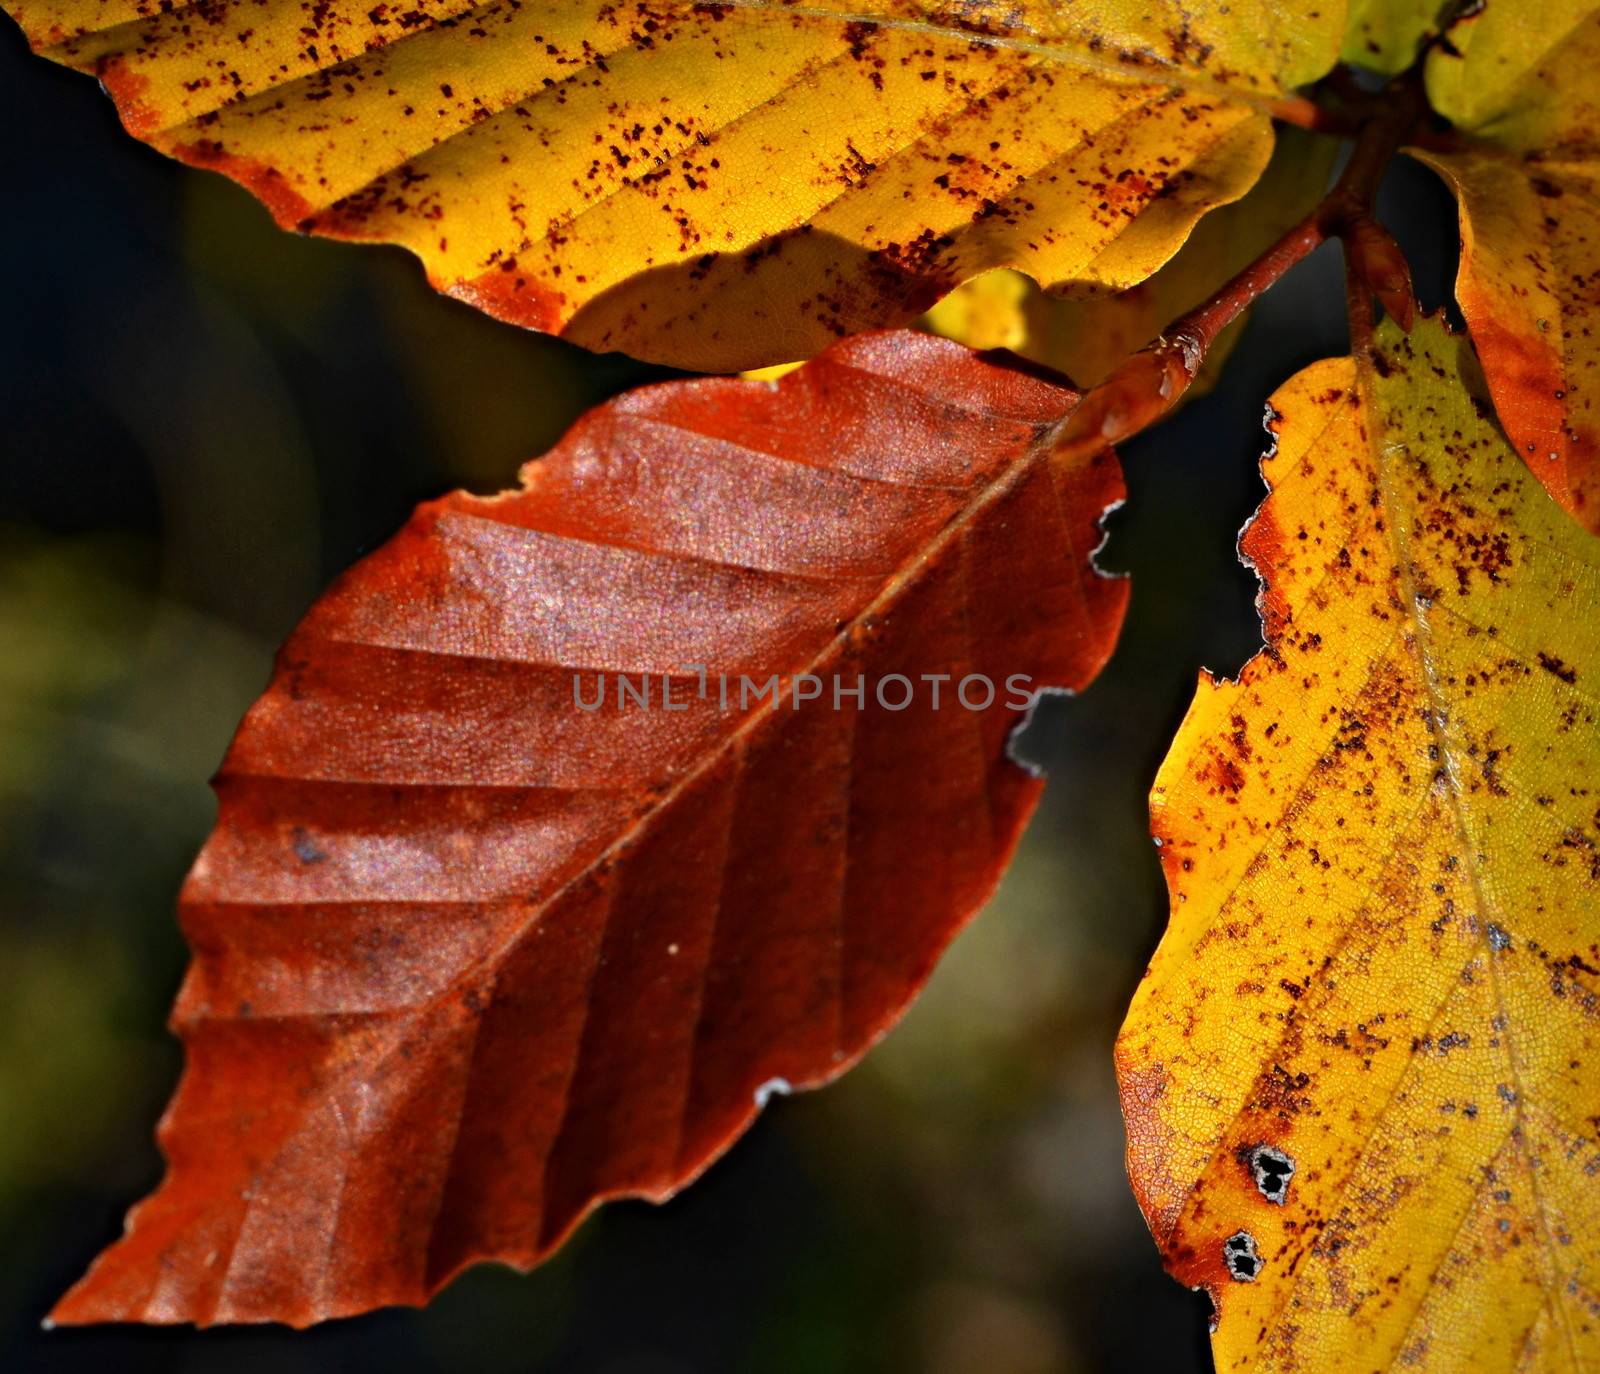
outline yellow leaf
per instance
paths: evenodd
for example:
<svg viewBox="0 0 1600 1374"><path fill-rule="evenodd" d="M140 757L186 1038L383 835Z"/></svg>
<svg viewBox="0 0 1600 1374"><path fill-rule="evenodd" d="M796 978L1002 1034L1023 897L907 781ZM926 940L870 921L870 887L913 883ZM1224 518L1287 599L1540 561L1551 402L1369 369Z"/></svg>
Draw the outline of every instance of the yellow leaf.
<svg viewBox="0 0 1600 1374"><path fill-rule="evenodd" d="M1279 129L1271 162L1244 198L1206 215L1179 252L1149 279L1116 294L1071 299L1072 283L1061 289L1067 296L1045 291L1020 273L1004 269L965 282L926 314L923 326L976 348L1005 348L1066 374L1082 387L1097 385L1129 355L1154 340L1174 319L1203 302L1314 207L1326 189L1338 150L1337 141L1287 126ZM1238 334L1232 326L1208 352L1205 367L1188 395L1203 394Z"/></svg>
<svg viewBox="0 0 1600 1374"><path fill-rule="evenodd" d="M150 0L3 0L39 52L102 78L131 132L171 155L225 172L256 192L282 224L329 236L401 243L421 257L434 284L504 319L675 365L729 371L810 356L838 334L912 319L961 279L1011 265L1048 284L1081 280L1120 290L1160 267L1204 210L1242 195L1267 161L1273 103L1333 63L1343 24L1343 0L1285 19L1273 0L1097 0L1064 8L1050 0L813 0L805 4L671 0L506 0L470 8L459 0L420 0L401 10L366 0L327 0L311 8L236 0L171 7Z"/></svg>
<svg viewBox="0 0 1600 1374"><path fill-rule="evenodd" d="M1412 150L1450 183L1461 206L1463 251L1456 293L1477 345L1501 420L1519 451L1550 492L1592 531L1600 532L1600 156L1600 107L1594 82L1600 63L1600 9L1595 0L1554 0L1537 6L1492 5L1450 31L1451 47L1434 52L1427 67L1428 90L1435 107L1470 135L1459 151Z"/></svg>
<svg viewBox="0 0 1600 1374"><path fill-rule="evenodd" d="M1438 32L1441 14L1453 8L1458 0L1350 0L1347 25L1341 57L1345 62L1387 75L1395 75L1409 68L1416 60L1424 42Z"/></svg>
<svg viewBox="0 0 1600 1374"><path fill-rule="evenodd" d="M1449 29L1449 42L1431 53L1426 70L1427 89L1432 106L1457 126L1518 149L1553 148L1571 138L1592 143L1595 133L1593 85L1587 72L1573 61L1587 48L1592 54L1593 26L1600 11L1598 0L1542 0L1538 5L1479 5Z"/></svg>
<svg viewBox="0 0 1600 1374"><path fill-rule="evenodd" d="M1172 923L1134 1000L1117 1048L1132 1175L1143 1210L1175 1276L1210 1291L1220 1316L1213 1342L1220 1371L1567 1371L1600 1362L1600 654L1600 546L1546 499L1473 393L1476 366L1467 344L1426 319L1408 339L1386 323L1371 369L1340 359L1313 365L1277 393L1278 446L1262 465L1272 491L1241 544L1262 575L1266 647L1235 682L1204 681L1155 784L1151 809L1172 901Z"/></svg>

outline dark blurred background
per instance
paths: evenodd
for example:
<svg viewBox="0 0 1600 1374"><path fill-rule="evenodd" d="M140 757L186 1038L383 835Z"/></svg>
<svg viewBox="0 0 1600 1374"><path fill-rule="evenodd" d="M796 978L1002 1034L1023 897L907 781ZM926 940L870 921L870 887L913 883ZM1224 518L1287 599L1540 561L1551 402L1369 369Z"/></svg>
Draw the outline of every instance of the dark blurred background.
<svg viewBox="0 0 1600 1374"><path fill-rule="evenodd" d="M214 814L206 782L244 709L266 682L271 652L331 576L396 530L416 502L453 486L496 491L588 405L663 372L507 327L433 294L399 250L321 244L280 233L248 194L217 177L180 168L123 135L95 83L29 57L16 29L0 18L0 263L0 1208L0 1369L22 1371L525 1374L531 1371L1008 1374L1208 1370L1203 1301L1166 1279L1127 1187L1110 1050L1121 1014L1166 918L1143 799L1202 666L1233 673L1259 645L1253 578L1234 559L1234 535L1260 498L1263 401L1295 368L1345 347L1338 249L1320 251L1261 303L1218 388L1124 452L1131 501L1112 518L1103 565L1134 575L1132 608L1117 659L1083 698L1046 702L1023 744L1053 775L1046 802L999 897L960 940L903 1026L840 1086L775 1105L706 1178L668 1206L612 1205L534 1275L485 1266L463 1277L425 1312L388 1311L315 1329L40 1331L40 1320L161 1172L151 1132L180 1065L162 1024L186 957L171 914L177 887ZM1439 302L1453 273L1455 234L1445 193L1408 163L1392 173L1381 210L1411 251L1425 303Z"/></svg>

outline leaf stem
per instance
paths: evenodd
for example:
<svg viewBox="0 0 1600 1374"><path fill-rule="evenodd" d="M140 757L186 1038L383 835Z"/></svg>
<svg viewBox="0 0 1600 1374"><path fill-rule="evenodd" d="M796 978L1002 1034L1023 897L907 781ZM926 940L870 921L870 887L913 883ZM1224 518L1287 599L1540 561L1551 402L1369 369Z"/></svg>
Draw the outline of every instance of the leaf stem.
<svg viewBox="0 0 1600 1374"><path fill-rule="evenodd" d="M1173 409L1192 383L1217 335L1278 279L1325 241L1329 234L1319 207L1199 306L1176 319L1156 340L1130 357L1098 385L1085 394L1063 427L1059 442L1070 447L1098 448L1113 444L1148 427Z"/></svg>
<svg viewBox="0 0 1600 1374"><path fill-rule="evenodd" d="M1310 131L1344 137L1352 136L1356 123L1345 111L1327 106L1308 96L1294 95L1272 102L1268 108L1272 118Z"/></svg>

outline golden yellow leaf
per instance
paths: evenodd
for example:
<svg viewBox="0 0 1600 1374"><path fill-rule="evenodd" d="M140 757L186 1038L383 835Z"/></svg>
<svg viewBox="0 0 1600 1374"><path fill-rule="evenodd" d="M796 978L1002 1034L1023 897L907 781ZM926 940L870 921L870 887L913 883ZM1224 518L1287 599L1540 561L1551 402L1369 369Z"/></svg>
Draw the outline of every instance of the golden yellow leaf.
<svg viewBox="0 0 1600 1374"><path fill-rule="evenodd" d="M1436 108L1470 136L1461 151L1414 151L1450 183L1461 205L1463 252L1456 292L1476 342L1501 419L1518 449L1551 493L1592 531L1600 532L1600 133L1595 74L1600 67L1600 7L1595 0L1555 0L1541 5L1494 4L1450 31L1450 46L1434 51L1427 68L1428 93Z"/></svg>
<svg viewBox="0 0 1600 1374"><path fill-rule="evenodd" d="M1063 373L1085 388L1099 383L1132 353L1154 340L1171 321L1204 301L1316 206L1327 186L1339 147L1335 140L1291 127L1279 128L1271 161L1246 196L1205 216L1176 255L1147 280L1115 294L1073 298L1074 282L1048 292L1019 272L1003 268L965 282L928 312L922 323L933 331L980 349L1005 348ZM1237 338L1240 321L1228 329L1210 349L1190 396L1205 392Z"/></svg>
<svg viewBox="0 0 1600 1374"><path fill-rule="evenodd" d="M1262 465L1272 491L1241 544L1262 575L1266 647L1235 682L1204 681L1155 784L1151 808L1172 902L1172 923L1133 1002L1117 1048L1132 1177L1144 1212L1175 1276L1210 1291L1220 1316L1213 1342L1220 1371L1565 1371L1600 1363L1600 619L1600 546L1545 497L1491 419L1468 344L1427 319L1408 338L1386 323L1370 369L1339 359L1311 366L1276 395L1278 446Z"/></svg>
<svg viewBox="0 0 1600 1374"><path fill-rule="evenodd" d="M1012 265L1049 284L1072 280L1116 290L1142 279L1173 254L1204 210L1242 195L1268 159L1274 103L1333 64L1344 19L1343 0L1286 19L1272 0L1096 0L1065 7L1048 0L809 0L805 3L570 0L420 0L401 9L368 0L320 0L316 5L217 0L174 7L159 0L4 0L37 51L102 79L132 132L171 155L225 172L257 193L282 224L329 236L400 243L419 255L435 285L504 319L676 365L730 371L810 356L839 334L912 319L961 279Z"/></svg>

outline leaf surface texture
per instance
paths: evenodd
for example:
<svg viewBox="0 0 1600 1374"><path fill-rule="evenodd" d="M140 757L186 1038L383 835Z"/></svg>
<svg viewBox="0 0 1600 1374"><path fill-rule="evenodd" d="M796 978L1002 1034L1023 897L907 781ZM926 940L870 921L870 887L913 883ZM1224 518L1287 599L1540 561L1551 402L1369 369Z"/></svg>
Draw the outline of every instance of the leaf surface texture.
<svg viewBox="0 0 1600 1374"><path fill-rule="evenodd" d="M710 379L644 388L588 414L503 497L452 495L422 507L399 535L340 579L295 631L220 768L220 817L183 890L180 916L195 957L173 1012L188 1066L161 1130L168 1176L55 1313L57 1321L307 1322L425 1297L475 1259L536 1263L601 1199L669 1196L730 1144L773 1088L817 1086L842 1072L901 1014L951 937L992 891L1042 785L1007 754L1022 713L1006 679L1082 689L1111 653L1127 586L1092 567L1100 514L1122 494L1115 456L1063 457L1050 443L1075 394L923 333L853 338L776 384ZM652 693L648 710L620 690L617 673ZM938 710L923 674L947 674ZM745 697L742 675L783 695Z"/></svg>
<svg viewBox="0 0 1600 1374"><path fill-rule="evenodd" d="M1144 1213L1175 1276L1210 1291L1221 1318L1213 1340L1220 1371L1581 1371L1600 1358L1600 792L1599 545L1547 499L1491 419L1469 346L1428 319L1408 339L1385 325L1372 369L1340 359L1312 366L1276 395L1278 446L1263 464L1272 491L1241 543L1260 574L1267 645L1236 682L1204 682L1154 786L1151 811L1172 901L1171 925L1132 1004L1117 1047L1132 1176Z"/></svg>
<svg viewBox="0 0 1600 1374"><path fill-rule="evenodd" d="M1238 198L1258 175L1271 147L1271 101L1332 65L1344 12L1337 0L1285 23L1275 0L1098 0L1085 4L865 0L865 4L574 0L424 0L405 8L353 0L206 0L174 7L149 0L5 0L36 50L101 78L133 133L171 155L225 172L256 192L282 224L329 236L400 243L419 255L436 285L504 319L676 366L733 371L811 356L840 334L911 321L957 282L990 268L1017 267L1041 282L1122 289L1159 268L1206 208Z"/></svg>

